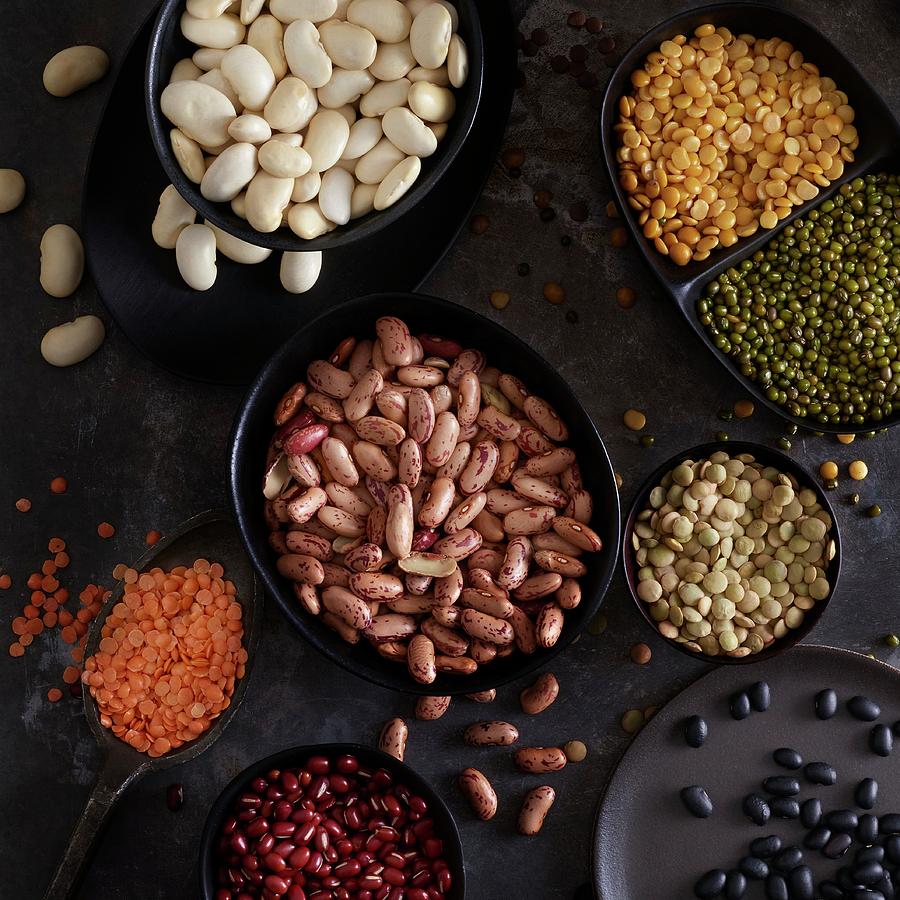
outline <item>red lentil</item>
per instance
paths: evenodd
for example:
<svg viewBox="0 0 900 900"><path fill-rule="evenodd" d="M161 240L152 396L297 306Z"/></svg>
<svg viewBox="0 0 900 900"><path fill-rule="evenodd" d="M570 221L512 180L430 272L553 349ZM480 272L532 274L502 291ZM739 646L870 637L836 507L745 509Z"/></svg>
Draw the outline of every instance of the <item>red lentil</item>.
<svg viewBox="0 0 900 900"><path fill-rule="evenodd" d="M31 501L27 498L19 498L15 503L15 508L20 512L25 513L30 511L32 507Z"/></svg>
<svg viewBox="0 0 900 900"><path fill-rule="evenodd" d="M66 493L68 487L67 478L60 476L56 476L50 483L50 489L53 494L61 494Z"/></svg>
<svg viewBox="0 0 900 900"><path fill-rule="evenodd" d="M101 522L97 527L97 533L101 538L106 539L113 537L115 533L115 530L114 526L107 522Z"/></svg>

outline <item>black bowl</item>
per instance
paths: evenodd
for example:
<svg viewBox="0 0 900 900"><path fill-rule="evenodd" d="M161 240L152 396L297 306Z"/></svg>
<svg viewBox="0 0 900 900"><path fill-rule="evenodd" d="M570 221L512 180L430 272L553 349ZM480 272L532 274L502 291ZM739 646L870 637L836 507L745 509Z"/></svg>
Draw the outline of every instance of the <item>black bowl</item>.
<svg viewBox="0 0 900 900"><path fill-rule="evenodd" d="M412 768L379 750L361 745L345 743L331 743L299 746L281 751L250 765L229 782L211 807L202 833L200 845L199 870L202 900L215 900L216 887L214 853L220 829L225 818L230 814L236 799L250 781L273 769L300 767L310 756L323 755L331 758L346 754L353 754L365 765L387 770L429 803L429 812L436 824L436 831L443 841L444 856L454 879L446 900L465 900L465 871L462 844L455 821L445 803L431 785Z"/></svg>
<svg viewBox="0 0 900 900"><path fill-rule="evenodd" d="M625 524L623 540L623 562L627 584L635 605L656 634L669 645L692 658L718 665L740 665L756 663L776 656L803 640L815 627L834 595L839 580L841 564L841 542L837 515L825 492L814 478L796 461L784 453L757 443L738 441L728 441L703 444L678 453L658 467L642 484L633 501ZM828 597L816 603L806 614L799 628L791 630L758 653L738 658L723 655L712 656L690 650L683 645L660 634L656 623L649 613L649 604L641 600L636 593L637 565L631 538L637 517L647 505L650 493L665 475L686 459L696 460L709 457L715 451L725 451L732 457L742 453L752 454L762 465L770 465L789 475L793 475L801 486L814 490L818 501L831 517L833 525L830 534L835 546L835 553L826 571L832 589Z"/></svg>
<svg viewBox="0 0 900 900"><path fill-rule="evenodd" d="M861 425L824 423L792 415L786 408L769 400L760 384L744 376L733 358L722 353L698 318L696 304L705 286L726 270L767 246L784 228L837 193L841 185L869 172L895 171L900 143L900 124L888 106L857 67L828 38L804 20L780 6L746 1L711 4L682 12L658 24L639 39L622 57L605 90L599 121L600 138L606 170L627 227L642 256L697 336L750 395L785 419L803 428L830 433L861 433L900 423L900 411L883 421L869 420ZM812 200L797 207L773 229L743 238L729 248L717 248L706 260L679 267L657 251L644 236L618 178L617 143L613 128L619 117L618 99L631 89L630 74L643 63L648 53L659 48L661 42L678 34L688 34L705 21L727 27L735 33L750 33L760 37L776 36L789 41L847 94L857 114L854 124L859 130L859 142L854 161L846 165L843 175Z"/></svg>
<svg viewBox="0 0 900 900"><path fill-rule="evenodd" d="M613 469L599 434L577 398L556 371L536 351L501 326L476 313L445 300L419 294L376 294L350 301L320 316L290 338L261 371L245 398L235 420L230 447L230 498L246 548L264 583L292 625L313 646L337 664L371 682L394 689L420 694L443 695L477 692L496 687L544 666L585 628L598 610L615 569L619 541L619 504ZM584 484L594 497L595 517L591 524L603 540L603 551L583 557L589 570L582 580L583 600L577 608L566 612L563 634L555 646L528 656L518 654L487 664L469 677L441 673L430 686L414 682L403 665L384 659L363 641L353 647L299 607L289 583L277 573L262 512L261 480L273 428L271 415L283 392L302 376L311 360L327 357L340 340L349 335L371 337L377 317L393 314L404 319L414 333L439 331L449 337L461 339L486 352L489 363L521 377L530 388L547 399L570 425L570 444L579 456Z"/></svg>
<svg viewBox="0 0 900 900"><path fill-rule="evenodd" d="M229 203L214 203L203 197L197 186L185 176L172 151L169 136L172 125L162 113L159 100L173 67L178 60L192 55L196 47L181 34L179 23L185 0L164 0L152 29L146 67L145 100L151 136L158 157L171 183L199 214L227 232L254 245L282 251L301 251L326 250L370 237L397 220L406 212L428 201L428 195L445 173L469 134L479 106L483 85L484 51L479 15L475 0L453 0L459 15L459 33L466 43L469 57L469 76L464 86L456 91L456 112L448 124L448 131L433 155L422 161L422 172L414 184L400 200L385 210L372 212L311 240L304 240L284 226L271 233L258 232L234 213Z"/></svg>

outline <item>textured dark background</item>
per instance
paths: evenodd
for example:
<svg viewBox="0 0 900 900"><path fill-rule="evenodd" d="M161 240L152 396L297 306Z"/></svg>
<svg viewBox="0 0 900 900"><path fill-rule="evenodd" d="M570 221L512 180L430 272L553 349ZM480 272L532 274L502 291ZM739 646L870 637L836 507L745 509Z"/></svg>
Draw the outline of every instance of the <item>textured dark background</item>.
<svg viewBox="0 0 900 900"><path fill-rule="evenodd" d="M0 38L0 165L19 167L28 177L28 199L19 210L0 219L0 511L0 567L15 575L15 587L0 599L4 629L22 606L24 576L43 559L49 535L66 537L74 562L66 577L72 586L106 577L114 564L140 555L148 528L166 530L193 513L223 503L225 440L241 391L188 383L154 367L111 327L106 344L90 361L70 370L52 370L38 355L39 338L48 327L87 311L107 317L89 279L70 300L51 300L38 287L40 235L53 222L79 223L80 196L90 142L114 76L67 101L51 98L41 87L41 68L52 53L73 43L97 43L118 63L153 2L5 0ZM605 207L611 193L601 173L590 93L549 69L549 57L584 41L601 87L615 54L663 17L691 4L661 0L585 6L603 19L618 48L605 57L596 51L598 38L566 28L569 0L515 1L522 31L546 27L551 43L521 65L527 79L514 104L505 146L523 147L527 158L517 181L497 164L477 210L490 217L489 231L479 237L466 231L423 288L496 316L559 367L596 419L622 479L626 504L643 476L664 458L723 427L714 414L741 395L678 319L632 249L611 249ZM443 791L460 822L467 850L472 900L505 896L566 900L587 876L591 826L599 791L628 739L617 724L624 709L659 704L706 668L664 647L636 616L619 576L607 597L608 630L601 638L585 635L555 666L563 691L551 713L525 723L512 687L489 709L459 700L439 723L413 723L408 759ZM386 716L412 713L411 700L369 687L313 655L270 609L246 703L218 746L191 764L142 781L119 804L82 894L93 900L194 898L195 848L207 806L233 774L252 760L285 746L318 740L371 740ZM44 698L68 661L68 649L56 635L39 637L21 661L0 653L0 682L6 722L0 733L0 869L0 898L39 898L87 795L97 757L78 702L68 697L54 706ZM865 504L878 501L885 513L875 521L848 507L840 509L845 549L843 583L814 639L892 657L878 639L900 627L897 592L898 432L847 447L811 437L795 437L793 454L813 467L826 458L867 460L872 475L860 488ZM560 797L540 837L528 840L514 834L514 819L525 785L504 753L464 749L458 736L464 725L485 714L519 722L525 741L538 744L581 738L591 750L587 761L552 777ZM896 111L900 112L900 39L895 2L791 0L782 4L813 21L851 57ZM452 787L454 773L474 762L494 778L501 798L499 815L489 825L475 822ZM776 417L762 410L747 422L725 426L735 436L772 442L781 434ZM645 408L656 445L644 450L620 423L628 406ZM556 220L542 223L531 199L535 189L552 190ZM176 779L185 785L186 807L174 815L164 805L165 786ZM653 661L643 669L628 662L628 647L641 638L653 646ZM540 294L546 280L560 281L567 291L565 306L551 307ZM639 298L633 310L620 310L613 297L619 285L634 286ZM498 288L513 294L504 312L491 311L486 296ZM100 542L93 529L104 518L119 527L114 541ZM68 495L50 496L47 484L58 473L69 477ZM572 203L587 203L591 218L578 225L566 213ZM28 516L15 512L12 503L25 494L35 502ZM515 274L519 262L531 264L530 277ZM122 157L127 162L130 137L122 135Z"/></svg>

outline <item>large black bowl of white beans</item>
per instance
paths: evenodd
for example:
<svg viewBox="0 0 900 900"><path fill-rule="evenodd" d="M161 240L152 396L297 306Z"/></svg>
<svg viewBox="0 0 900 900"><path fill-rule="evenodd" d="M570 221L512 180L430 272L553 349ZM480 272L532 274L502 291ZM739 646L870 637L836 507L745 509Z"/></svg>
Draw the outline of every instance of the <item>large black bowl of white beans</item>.
<svg viewBox="0 0 900 900"><path fill-rule="evenodd" d="M769 658L801 641L821 618L834 593L840 573L840 538L835 513L824 491L798 463L782 452L754 443L733 441L704 444L673 456L649 476L636 495L624 529L624 563L627 582L640 613L671 646L694 657L717 664L751 663Z"/></svg>
<svg viewBox="0 0 900 900"><path fill-rule="evenodd" d="M488 690L539 669L576 638L596 614L614 570L619 540L618 498L614 474L600 436L578 399L552 366L529 345L490 320L451 302L417 294L380 294L354 300L324 314L291 337L260 373L236 417L230 452L231 499L245 544L270 592L293 627L325 656L365 679L399 690L442 696Z"/></svg>
<svg viewBox="0 0 900 900"><path fill-rule="evenodd" d="M165 0L154 25L148 54L145 98L152 141L170 182L196 211L218 228L253 245L281 251L318 251L361 240L383 229L422 202L445 173L469 134L482 94L483 42L475 0L243 0L239 8L225 0Z"/></svg>

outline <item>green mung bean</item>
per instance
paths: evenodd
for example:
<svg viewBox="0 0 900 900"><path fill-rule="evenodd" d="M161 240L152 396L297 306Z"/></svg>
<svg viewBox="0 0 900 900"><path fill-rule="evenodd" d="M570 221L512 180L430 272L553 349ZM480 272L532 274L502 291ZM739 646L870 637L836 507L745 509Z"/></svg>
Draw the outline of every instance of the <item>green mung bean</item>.
<svg viewBox="0 0 900 900"><path fill-rule="evenodd" d="M889 419L900 406L900 177L880 174L858 177L841 186L835 196L784 229L766 248L727 270L709 284L698 304L698 315L717 347L733 359L742 374L761 385L768 399L811 423L860 425Z"/></svg>

